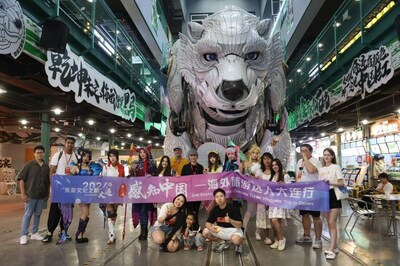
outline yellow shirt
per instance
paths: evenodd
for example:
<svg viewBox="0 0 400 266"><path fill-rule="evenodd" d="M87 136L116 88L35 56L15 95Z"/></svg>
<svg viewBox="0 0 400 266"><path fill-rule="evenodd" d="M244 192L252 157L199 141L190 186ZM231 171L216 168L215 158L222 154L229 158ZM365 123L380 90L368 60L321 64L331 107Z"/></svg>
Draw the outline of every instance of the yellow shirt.
<svg viewBox="0 0 400 266"><path fill-rule="evenodd" d="M170 159L171 163L171 168L175 171L176 175L181 175L182 167L190 162L185 158L181 157L179 160L175 157L173 157Z"/></svg>

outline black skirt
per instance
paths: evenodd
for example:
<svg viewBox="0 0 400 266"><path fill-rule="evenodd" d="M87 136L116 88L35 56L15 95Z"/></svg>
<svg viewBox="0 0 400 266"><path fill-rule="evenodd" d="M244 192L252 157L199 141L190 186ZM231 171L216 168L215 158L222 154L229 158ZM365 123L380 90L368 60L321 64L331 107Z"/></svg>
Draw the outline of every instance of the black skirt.
<svg viewBox="0 0 400 266"><path fill-rule="evenodd" d="M336 193L335 195L335 190L333 188L331 189L330 190L329 203L330 209L341 208L342 208L341 200L337 200Z"/></svg>

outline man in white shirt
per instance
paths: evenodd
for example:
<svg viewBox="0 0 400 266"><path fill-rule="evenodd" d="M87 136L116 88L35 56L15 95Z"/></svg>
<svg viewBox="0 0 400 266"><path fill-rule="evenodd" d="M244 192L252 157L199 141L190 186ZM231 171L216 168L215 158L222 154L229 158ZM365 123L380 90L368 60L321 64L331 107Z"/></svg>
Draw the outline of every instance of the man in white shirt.
<svg viewBox="0 0 400 266"><path fill-rule="evenodd" d="M378 175L378 180L379 178L380 182L376 188L376 191L384 194L388 193L392 194L393 192L393 185L389 182L389 178L388 174L383 172Z"/></svg>
<svg viewBox="0 0 400 266"><path fill-rule="evenodd" d="M296 182L316 181L319 179L318 174L318 169L322 166L320 162L316 157L312 157L312 153L313 149L311 145L307 144L302 144L300 148L302 159L299 160L296 165ZM302 215L302 220L303 228L304 232L302 236L296 239L296 243L312 243L311 232L311 221L310 214L313 218L315 234L315 240L312 247L317 249L322 248L321 233L322 235L322 222L319 211L300 210L300 215Z"/></svg>
<svg viewBox="0 0 400 266"><path fill-rule="evenodd" d="M71 175L70 171L73 166L77 164L78 160L77 156L74 151L75 139L71 137L67 137L65 140L64 150L56 153L53 156L50 163L50 182L54 174L61 175ZM57 203L52 202L50 207L47 224L48 229L48 233L44 239L42 240L44 243L48 243L52 241L53 233L59 222L61 231L64 230L62 221L61 216L62 216L61 212ZM68 240L71 237L66 236Z"/></svg>

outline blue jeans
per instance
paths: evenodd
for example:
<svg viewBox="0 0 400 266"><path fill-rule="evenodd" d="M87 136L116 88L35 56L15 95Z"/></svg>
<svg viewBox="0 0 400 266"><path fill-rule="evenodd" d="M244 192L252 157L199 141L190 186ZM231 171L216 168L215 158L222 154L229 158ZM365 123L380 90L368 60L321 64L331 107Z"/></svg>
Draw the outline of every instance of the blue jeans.
<svg viewBox="0 0 400 266"><path fill-rule="evenodd" d="M45 200L43 199L30 199L29 197L27 203L25 203L25 210L22 222L21 235L27 235L29 230L29 226L32 215L33 215L32 235L38 232L38 228L40 220L40 218L44 204Z"/></svg>

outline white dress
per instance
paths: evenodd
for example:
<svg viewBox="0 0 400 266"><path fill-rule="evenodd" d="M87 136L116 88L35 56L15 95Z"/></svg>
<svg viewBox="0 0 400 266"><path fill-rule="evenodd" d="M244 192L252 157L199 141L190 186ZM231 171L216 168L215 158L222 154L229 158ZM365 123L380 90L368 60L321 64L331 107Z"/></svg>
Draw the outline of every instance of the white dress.
<svg viewBox="0 0 400 266"><path fill-rule="evenodd" d="M286 219L290 218L290 214L288 209L285 209L277 207L270 207L268 213L269 219L275 218L279 218ZM289 175L285 175L284 178L284 183L291 183ZM274 178L272 181L273 182L277 182Z"/></svg>
<svg viewBox="0 0 400 266"><path fill-rule="evenodd" d="M257 204L256 223L256 227L264 229L271 228L271 226L270 221L268 216L268 212L266 209L267 206L262 204ZM271 176L272 175L267 175L263 173L261 169L258 169L256 172L255 177L264 180L269 180Z"/></svg>

